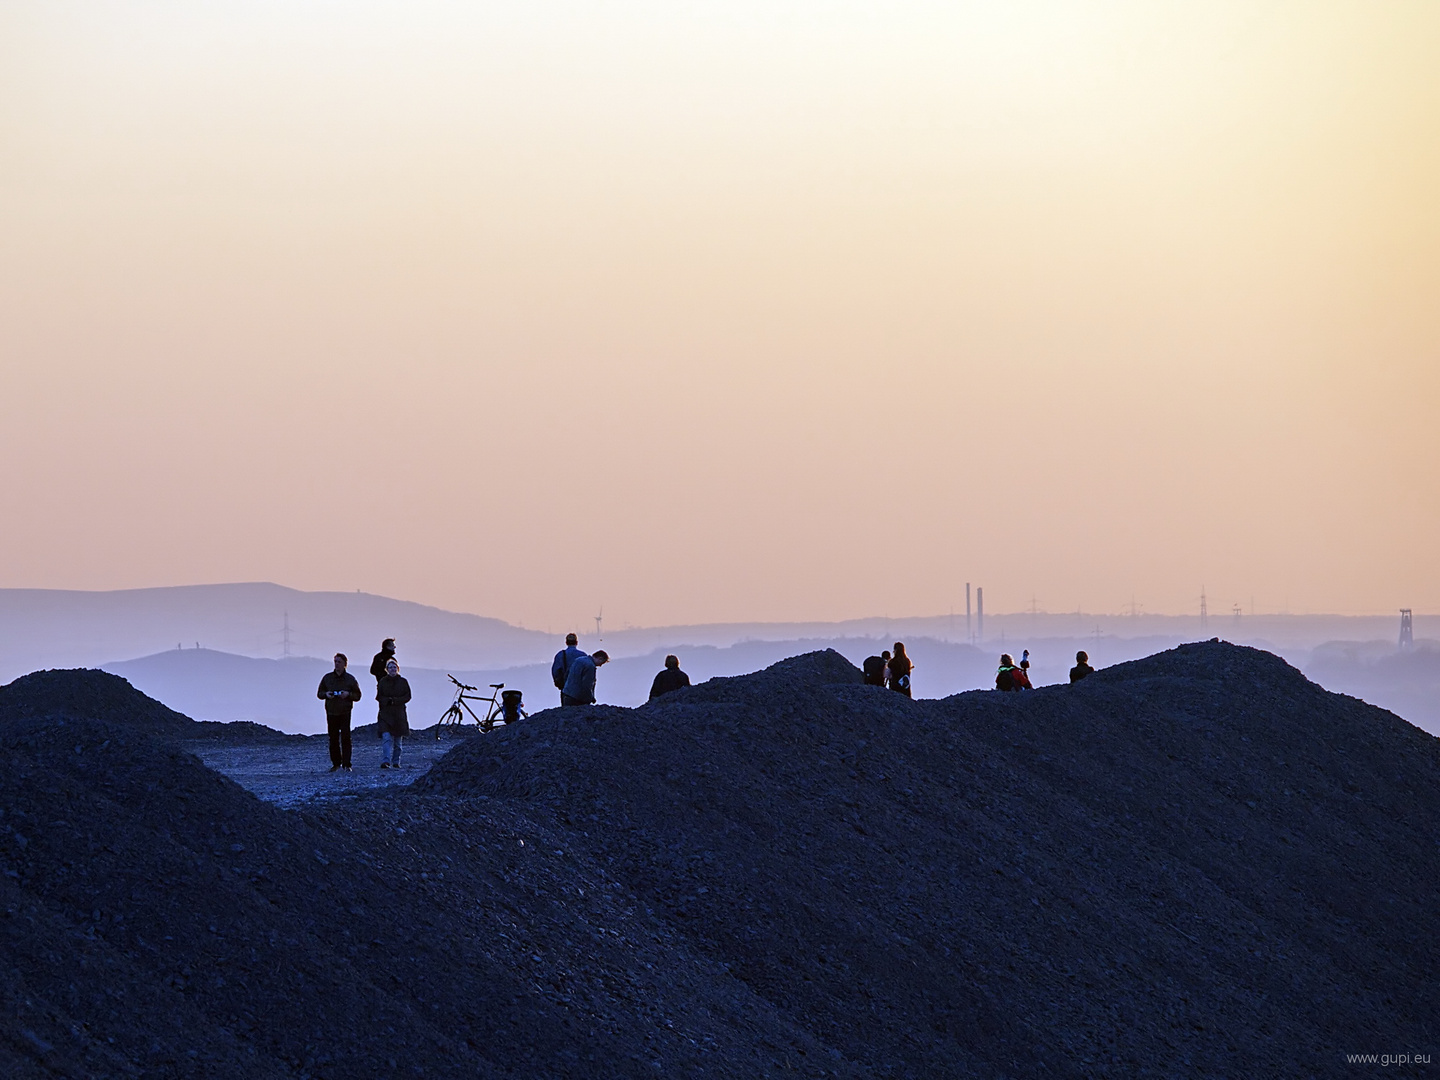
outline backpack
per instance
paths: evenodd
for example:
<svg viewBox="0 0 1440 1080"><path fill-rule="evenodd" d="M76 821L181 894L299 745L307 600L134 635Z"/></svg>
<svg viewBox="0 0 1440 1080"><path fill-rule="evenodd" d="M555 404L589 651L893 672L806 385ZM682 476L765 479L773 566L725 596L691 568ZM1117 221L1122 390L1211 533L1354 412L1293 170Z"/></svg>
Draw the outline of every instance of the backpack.
<svg viewBox="0 0 1440 1080"><path fill-rule="evenodd" d="M864 660L863 665L864 678L867 685L883 685L883 679L885 663L880 656L870 656Z"/></svg>
<svg viewBox="0 0 1440 1080"><path fill-rule="evenodd" d="M997 690L1009 692L1015 689L1015 683L1013 673L1014 669L1010 667L1002 667L997 673L995 684Z"/></svg>

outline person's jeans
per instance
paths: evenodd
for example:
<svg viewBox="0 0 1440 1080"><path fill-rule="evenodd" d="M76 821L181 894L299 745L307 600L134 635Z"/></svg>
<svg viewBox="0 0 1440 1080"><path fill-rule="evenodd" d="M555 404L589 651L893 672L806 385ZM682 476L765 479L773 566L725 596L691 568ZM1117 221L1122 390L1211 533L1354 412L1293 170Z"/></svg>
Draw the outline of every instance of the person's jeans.
<svg viewBox="0 0 1440 1080"><path fill-rule="evenodd" d="M388 732L382 734L382 761L396 768L400 767L403 737Z"/></svg>
<svg viewBox="0 0 1440 1080"><path fill-rule="evenodd" d="M347 712L342 715L327 715L327 723L329 738L329 751L332 764L349 768L351 764L352 741L351 732L351 714Z"/></svg>

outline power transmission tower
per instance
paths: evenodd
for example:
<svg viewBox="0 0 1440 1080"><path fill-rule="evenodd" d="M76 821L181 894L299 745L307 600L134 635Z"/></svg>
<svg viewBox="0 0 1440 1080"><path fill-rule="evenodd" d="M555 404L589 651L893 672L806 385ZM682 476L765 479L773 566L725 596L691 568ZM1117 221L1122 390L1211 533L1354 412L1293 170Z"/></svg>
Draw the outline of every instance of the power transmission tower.
<svg viewBox="0 0 1440 1080"><path fill-rule="evenodd" d="M288 610L286 610L283 617L282 640L282 657L288 659L291 655L291 633L288 621Z"/></svg>
<svg viewBox="0 0 1440 1080"><path fill-rule="evenodd" d="M1207 598L1204 586L1202 584L1202 591L1200 599L1200 623L1203 637L1208 630L1208 615Z"/></svg>
<svg viewBox="0 0 1440 1080"><path fill-rule="evenodd" d="M1412 609L1400 609L1401 620L1399 638L1399 649L1406 650L1413 648L1413 634Z"/></svg>

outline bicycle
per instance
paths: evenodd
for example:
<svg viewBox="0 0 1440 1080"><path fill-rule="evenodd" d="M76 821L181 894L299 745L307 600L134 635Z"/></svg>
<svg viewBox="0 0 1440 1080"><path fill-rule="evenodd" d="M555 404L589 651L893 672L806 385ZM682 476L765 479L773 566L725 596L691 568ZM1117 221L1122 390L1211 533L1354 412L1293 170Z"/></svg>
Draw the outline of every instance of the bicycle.
<svg viewBox="0 0 1440 1080"><path fill-rule="evenodd" d="M482 733L491 731L497 722L503 726L523 717L528 719L528 713L521 705L521 690L504 690L504 684L489 684L493 692L488 698L479 695L478 688L461 682L447 672L447 676L457 688L455 699L439 720L436 737L438 742L446 726L458 729L464 723L466 712L475 722L478 730ZM486 703L487 707L483 720L469 705L470 701Z"/></svg>

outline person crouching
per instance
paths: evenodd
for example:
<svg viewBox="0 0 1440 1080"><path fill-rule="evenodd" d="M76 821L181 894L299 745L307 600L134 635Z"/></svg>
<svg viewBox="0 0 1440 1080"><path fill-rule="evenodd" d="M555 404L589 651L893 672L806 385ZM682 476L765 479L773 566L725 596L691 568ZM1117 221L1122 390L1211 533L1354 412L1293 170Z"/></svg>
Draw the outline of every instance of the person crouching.
<svg viewBox="0 0 1440 1080"><path fill-rule="evenodd" d="M379 704L377 724L382 742L382 760L380 768L401 768L402 740L409 732L406 704L413 694L407 680L399 674L398 663L392 658L385 664L385 674L378 680L377 697Z"/></svg>

